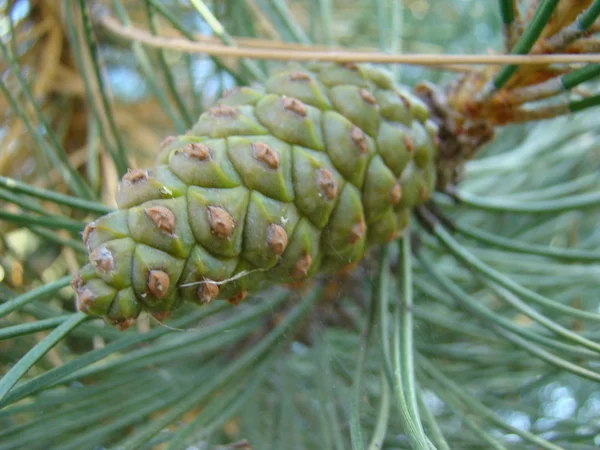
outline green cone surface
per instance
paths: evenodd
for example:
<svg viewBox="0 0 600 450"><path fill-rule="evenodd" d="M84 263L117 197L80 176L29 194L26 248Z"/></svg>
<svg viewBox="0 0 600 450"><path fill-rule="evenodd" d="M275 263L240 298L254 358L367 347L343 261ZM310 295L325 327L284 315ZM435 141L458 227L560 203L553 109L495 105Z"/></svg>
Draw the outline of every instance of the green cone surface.
<svg viewBox="0 0 600 450"><path fill-rule="evenodd" d="M132 169L120 183L117 201L120 209L96 220L87 227L83 237L91 259L74 280L80 311L103 316L110 322L125 328L144 310L161 316L185 301L203 304L218 298L237 303L248 293L276 284L300 281L318 273L331 272L358 261L369 246L389 241L406 229L410 209L428 199L435 185L436 131L424 104L401 87L395 86L384 72L365 66L329 64L289 69L273 74L261 91L245 87L232 90L201 118L187 135L165 139L154 169Z"/></svg>

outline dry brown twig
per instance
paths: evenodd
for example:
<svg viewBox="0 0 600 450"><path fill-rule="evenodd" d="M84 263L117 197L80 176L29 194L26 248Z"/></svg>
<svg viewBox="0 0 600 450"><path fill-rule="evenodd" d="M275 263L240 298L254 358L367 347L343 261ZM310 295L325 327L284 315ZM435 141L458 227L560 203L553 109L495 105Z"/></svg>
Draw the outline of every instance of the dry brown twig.
<svg viewBox="0 0 600 450"><path fill-rule="evenodd" d="M512 64L528 65L545 64L600 63L600 55L568 54L520 55L494 54L465 55L457 54L387 54L373 51L315 50L311 48L307 50L288 48L284 49L258 46L246 47L242 46L236 47L212 43L212 41L202 42L180 38L156 36L145 30L130 26L124 26L111 16L105 15L98 19L97 24L117 36L153 47L179 51L185 53L199 53L215 56L286 61L319 61L364 63L407 64L429 66L441 66L447 64L472 65L489 65Z"/></svg>

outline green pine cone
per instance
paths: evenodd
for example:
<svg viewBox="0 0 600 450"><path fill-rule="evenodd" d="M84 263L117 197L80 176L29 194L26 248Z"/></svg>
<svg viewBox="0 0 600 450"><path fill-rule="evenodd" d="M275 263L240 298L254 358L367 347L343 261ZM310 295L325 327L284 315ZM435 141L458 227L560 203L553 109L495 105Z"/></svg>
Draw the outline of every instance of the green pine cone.
<svg viewBox="0 0 600 450"><path fill-rule="evenodd" d="M261 91L245 87L232 90L201 118L187 135L165 139L154 169L133 169L121 179L117 200L119 210L88 224L83 237L91 259L74 280L78 310L100 316L125 329L143 310L163 316L184 301L204 304L220 298L238 304L248 293L273 285L303 280L316 274L335 271L360 260L369 246L386 242L400 235L407 225L410 209L429 199L436 182L436 129L424 104L401 87L395 86L385 73L368 66L330 64L284 70L273 75Z"/></svg>

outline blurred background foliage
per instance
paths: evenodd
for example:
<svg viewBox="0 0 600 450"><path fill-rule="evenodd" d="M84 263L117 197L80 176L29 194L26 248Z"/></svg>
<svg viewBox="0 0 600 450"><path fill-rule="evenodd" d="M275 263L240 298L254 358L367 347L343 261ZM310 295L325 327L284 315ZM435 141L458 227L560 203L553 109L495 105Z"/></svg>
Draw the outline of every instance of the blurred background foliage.
<svg viewBox="0 0 600 450"><path fill-rule="evenodd" d="M449 449L591 449L600 446L599 337L600 226L600 120L595 109L548 121L503 127L477 160L469 162L459 204L440 192L435 199L457 228L440 227L433 235L415 224L412 237L373 252L356 271L289 290L282 287L255 296L236 309L222 304L180 310L163 325L147 317L124 333L74 313L70 277L85 258L78 233L85 222L113 206L118 177L128 167L150 166L164 136L185 132L205 108L233 85L255 83L282 63L162 51L121 37L102 24L106 18L157 34L217 43L235 38L240 45L293 49L302 46L407 53L484 53L502 50L502 27L498 3L479 0L331 0L113 1L0 0L1 72L0 187L0 375L0 449L98 449L102 448L211 449ZM443 86L458 76L455 71L415 66L388 66L398 82L412 85L426 79Z"/></svg>

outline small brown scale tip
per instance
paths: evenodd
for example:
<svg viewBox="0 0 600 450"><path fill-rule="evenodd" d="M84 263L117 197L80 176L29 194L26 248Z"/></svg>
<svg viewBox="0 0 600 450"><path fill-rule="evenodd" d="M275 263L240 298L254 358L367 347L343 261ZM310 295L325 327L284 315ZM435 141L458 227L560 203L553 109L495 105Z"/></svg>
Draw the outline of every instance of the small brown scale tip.
<svg viewBox="0 0 600 450"><path fill-rule="evenodd" d="M262 162L272 169L277 169L279 165L279 155L271 147L266 144L262 142L257 142L252 144L252 149L255 159Z"/></svg>
<svg viewBox="0 0 600 450"><path fill-rule="evenodd" d="M217 105L209 110L209 114L213 117L222 118L232 118L238 116L238 111L236 108L224 105Z"/></svg>
<svg viewBox="0 0 600 450"><path fill-rule="evenodd" d="M117 320L112 320L110 323L121 331L125 331L131 327L135 322L135 319L115 319Z"/></svg>
<svg viewBox="0 0 600 450"><path fill-rule="evenodd" d="M167 273L161 270L150 270L148 275L147 286L149 292L153 295L160 298L164 297L167 293L170 283L169 277Z"/></svg>
<svg viewBox="0 0 600 450"><path fill-rule="evenodd" d="M390 200L393 206L397 205L400 201L402 197L402 189L400 184L396 183L392 188L390 192Z"/></svg>
<svg viewBox="0 0 600 450"><path fill-rule="evenodd" d="M284 109L295 113L303 117L307 116L307 111L306 107L303 102L295 98L283 96L282 99L282 105Z"/></svg>
<svg viewBox="0 0 600 450"><path fill-rule="evenodd" d="M421 202L424 202L428 197L428 189L424 186L420 188L419 193L419 198Z"/></svg>
<svg viewBox="0 0 600 450"><path fill-rule="evenodd" d="M123 181L132 184L134 184L142 181L146 181L148 178L148 171L141 169L128 169L128 171L122 178Z"/></svg>
<svg viewBox="0 0 600 450"><path fill-rule="evenodd" d="M386 242L390 242L398 238L402 233L402 232L398 230L388 234L390 235L386 238Z"/></svg>
<svg viewBox="0 0 600 450"><path fill-rule="evenodd" d="M365 222L361 220L360 222L352 226L351 230L350 231L349 243L354 244L358 242L364 235L366 231L366 227Z"/></svg>
<svg viewBox="0 0 600 450"><path fill-rule="evenodd" d="M240 304L247 296L247 291L242 291L227 299L227 300L230 304L236 306Z"/></svg>
<svg viewBox="0 0 600 450"><path fill-rule="evenodd" d="M82 236L82 240L85 246L88 247L88 240L91 234L95 229L96 227L94 222L91 222L86 225L83 231Z"/></svg>
<svg viewBox="0 0 600 450"><path fill-rule="evenodd" d="M360 261L356 261L347 264L338 269L337 275L341 277L348 277L352 272L358 266L359 262ZM337 290L338 288L333 284L332 283L332 288L334 289L336 293L335 297L337 298Z"/></svg>
<svg viewBox="0 0 600 450"><path fill-rule="evenodd" d="M70 284L73 290L77 291L81 288L82 282L82 280L79 274L77 274L73 276L73 277Z"/></svg>
<svg viewBox="0 0 600 450"><path fill-rule="evenodd" d="M307 276L309 270L312 264L312 257L309 253L304 253L300 259L296 263L292 271L292 276L295 278L301 278Z"/></svg>
<svg viewBox="0 0 600 450"><path fill-rule="evenodd" d="M159 322L163 322L171 316L171 311L163 311L161 312L153 312L151 315Z"/></svg>
<svg viewBox="0 0 600 450"><path fill-rule="evenodd" d="M410 108L411 107L411 103L409 99L405 96L402 94L398 93L398 96L403 103L406 108Z"/></svg>
<svg viewBox="0 0 600 450"><path fill-rule="evenodd" d="M175 136L168 136L162 140L159 145L159 149L163 149L170 144L176 139Z"/></svg>
<svg viewBox="0 0 600 450"><path fill-rule="evenodd" d="M90 256L90 260L94 265L95 267L107 272L111 271L114 267L114 260L113 256L109 250L105 246L101 246L92 252Z"/></svg>
<svg viewBox="0 0 600 450"><path fill-rule="evenodd" d="M87 289L77 290L77 295L76 306L79 312L88 313L89 308L93 303L95 299L91 291Z"/></svg>
<svg viewBox="0 0 600 450"><path fill-rule="evenodd" d="M226 239L232 236L234 225L233 220L231 216L227 211L220 207L212 206L208 206L207 208L210 227L212 231L218 238L222 239Z"/></svg>
<svg viewBox="0 0 600 450"><path fill-rule="evenodd" d="M331 171L330 170L321 168L317 172L317 182L318 186L323 193L327 198L327 199L332 200L336 198L338 193L338 186L336 181Z"/></svg>
<svg viewBox="0 0 600 450"><path fill-rule="evenodd" d="M358 71L358 66L356 63L350 62L345 62L341 64L344 68L354 71Z"/></svg>
<svg viewBox="0 0 600 450"><path fill-rule="evenodd" d="M367 153L368 149L367 143L364 132L357 126L353 126L351 130L350 136L353 142L358 148L360 153L363 154Z"/></svg>
<svg viewBox="0 0 600 450"><path fill-rule="evenodd" d="M310 81L310 79L311 79L309 75L303 72L291 72L289 75L290 80L293 81Z"/></svg>
<svg viewBox="0 0 600 450"><path fill-rule="evenodd" d="M374 106L377 103L375 98L371 92L367 89L365 88L361 88L359 92L360 95L363 100L367 103Z"/></svg>
<svg viewBox="0 0 600 450"><path fill-rule="evenodd" d="M203 161L210 159L210 149L206 145L197 143L189 143L183 147L183 152L188 158Z"/></svg>
<svg viewBox="0 0 600 450"><path fill-rule="evenodd" d="M145 209L145 213L148 218L153 222L155 226L161 230L166 232L172 235L175 230L175 216L172 211L165 207L161 206L153 206Z"/></svg>
<svg viewBox="0 0 600 450"><path fill-rule="evenodd" d="M202 284L198 287L196 291L197 299L202 303L207 304L212 302L218 295L220 290L218 285L212 282L207 282Z"/></svg>
<svg viewBox="0 0 600 450"><path fill-rule="evenodd" d="M236 86L230 89L226 89L223 93L221 97L221 99L225 99L229 97L235 93L240 91L240 87Z"/></svg>
<svg viewBox="0 0 600 450"><path fill-rule="evenodd" d="M272 251L278 256L282 255L286 248L288 243L288 239L287 234L285 230L282 226L276 224L272 224L269 226L267 242Z"/></svg>
<svg viewBox="0 0 600 450"><path fill-rule="evenodd" d="M414 148L414 145L412 137L406 135L403 137L403 141L406 148L408 152L413 152Z"/></svg>

